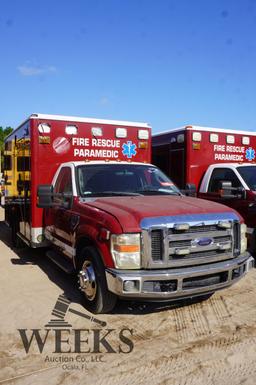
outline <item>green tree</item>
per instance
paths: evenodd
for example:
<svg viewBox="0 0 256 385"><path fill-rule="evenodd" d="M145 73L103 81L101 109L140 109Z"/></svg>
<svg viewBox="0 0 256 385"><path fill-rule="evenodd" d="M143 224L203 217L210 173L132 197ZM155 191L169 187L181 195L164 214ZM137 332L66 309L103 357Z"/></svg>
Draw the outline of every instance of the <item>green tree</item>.
<svg viewBox="0 0 256 385"><path fill-rule="evenodd" d="M13 130L13 128L9 127L2 128L4 127L0 126L0 143L1 159L1 167L2 165L1 169L3 169L3 157L4 145L4 141L5 137L9 135Z"/></svg>

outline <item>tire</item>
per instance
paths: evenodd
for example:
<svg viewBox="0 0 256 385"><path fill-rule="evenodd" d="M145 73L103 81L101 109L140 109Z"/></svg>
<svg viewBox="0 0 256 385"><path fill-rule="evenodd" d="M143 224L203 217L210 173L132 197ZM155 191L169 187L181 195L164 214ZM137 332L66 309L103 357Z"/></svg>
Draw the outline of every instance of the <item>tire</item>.
<svg viewBox="0 0 256 385"><path fill-rule="evenodd" d="M82 296L82 300L85 307L90 311L96 314L107 313L111 311L115 306L117 298L113 293L109 292L107 288L107 284L105 276L105 269L100 256L96 249L92 247L84 247L81 251L78 257L78 284L80 288Z"/></svg>

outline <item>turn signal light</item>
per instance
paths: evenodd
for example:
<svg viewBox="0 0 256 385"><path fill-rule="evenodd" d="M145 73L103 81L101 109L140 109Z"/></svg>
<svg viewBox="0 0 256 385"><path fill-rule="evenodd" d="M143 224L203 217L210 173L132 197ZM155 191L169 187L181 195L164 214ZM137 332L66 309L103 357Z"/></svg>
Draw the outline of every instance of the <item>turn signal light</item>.
<svg viewBox="0 0 256 385"><path fill-rule="evenodd" d="M114 250L118 252L122 252L124 253L129 252L127 253L134 252L139 252L140 250L140 249L139 245L125 245L115 244L114 246Z"/></svg>
<svg viewBox="0 0 256 385"><path fill-rule="evenodd" d="M189 229L190 227L188 223L177 223L179 224L174 224L174 229L178 231L184 231Z"/></svg>

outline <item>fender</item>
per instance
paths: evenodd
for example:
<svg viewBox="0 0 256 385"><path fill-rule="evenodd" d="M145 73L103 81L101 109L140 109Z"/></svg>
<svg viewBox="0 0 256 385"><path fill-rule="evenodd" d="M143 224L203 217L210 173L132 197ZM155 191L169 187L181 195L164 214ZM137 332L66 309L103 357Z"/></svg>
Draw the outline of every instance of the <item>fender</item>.
<svg viewBox="0 0 256 385"><path fill-rule="evenodd" d="M100 229L86 224L83 224L78 227L76 234L76 240L75 247L78 253L81 243L86 246L87 245L93 245L97 250L101 256L104 266L111 268L115 267L114 266L110 250L110 239L100 239ZM73 264L76 265L76 257ZM77 257L77 252L76 255Z"/></svg>

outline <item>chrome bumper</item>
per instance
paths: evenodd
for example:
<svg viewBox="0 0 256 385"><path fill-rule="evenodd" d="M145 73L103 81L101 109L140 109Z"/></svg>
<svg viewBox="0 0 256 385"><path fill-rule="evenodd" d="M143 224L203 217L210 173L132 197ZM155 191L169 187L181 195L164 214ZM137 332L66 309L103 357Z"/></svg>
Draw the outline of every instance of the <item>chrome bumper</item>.
<svg viewBox="0 0 256 385"><path fill-rule="evenodd" d="M178 299L209 293L229 286L236 282L247 273L250 269L254 267L254 258L247 252L233 259L221 262L182 268L154 270L128 270L106 269L106 275L108 290L121 297L141 299L161 300ZM128 283L126 281L134 281Z"/></svg>

